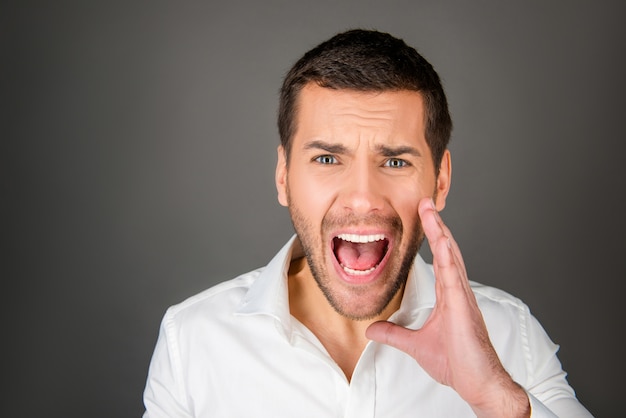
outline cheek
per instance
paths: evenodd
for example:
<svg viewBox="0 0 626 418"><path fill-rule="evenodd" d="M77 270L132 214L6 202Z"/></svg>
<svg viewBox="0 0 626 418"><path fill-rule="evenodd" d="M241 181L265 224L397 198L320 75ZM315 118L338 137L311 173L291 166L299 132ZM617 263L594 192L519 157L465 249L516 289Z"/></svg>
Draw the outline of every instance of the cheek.
<svg viewBox="0 0 626 418"><path fill-rule="evenodd" d="M415 226L420 222L418 210L420 200L425 197L432 196L433 194L432 190L427 191L422 187L405 187L393 197L393 205L396 212L402 221L406 232L414 230Z"/></svg>
<svg viewBox="0 0 626 418"><path fill-rule="evenodd" d="M318 221L322 219L329 209L332 201L332 197L333 193L332 188L322 182L318 181L315 177L295 175L290 178L288 185L289 195L289 204L297 207L299 211L306 217L308 221Z"/></svg>
<svg viewBox="0 0 626 418"><path fill-rule="evenodd" d="M406 205L401 206L396 209L401 220L403 225L404 233L408 233L414 230L417 224L420 222L418 210L418 205L413 202L407 202Z"/></svg>

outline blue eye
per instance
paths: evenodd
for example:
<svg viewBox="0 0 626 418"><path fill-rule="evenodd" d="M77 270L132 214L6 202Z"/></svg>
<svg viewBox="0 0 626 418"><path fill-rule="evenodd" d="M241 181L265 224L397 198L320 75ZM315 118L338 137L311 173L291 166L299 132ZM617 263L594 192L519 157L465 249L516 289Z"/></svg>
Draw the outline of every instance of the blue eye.
<svg viewBox="0 0 626 418"><path fill-rule="evenodd" d="M387 167L396 168L400 168L408 166L408 162L404 160L396 158L391 158L386 161L384 165Z"/></svg>
<svg viewBox="0 0 626 418"><path fill-rule="evenodd" d="M323 155L318 157L313 160L321 164L336 164L337 162L336 158L334 156L330 155Z"/></svg>

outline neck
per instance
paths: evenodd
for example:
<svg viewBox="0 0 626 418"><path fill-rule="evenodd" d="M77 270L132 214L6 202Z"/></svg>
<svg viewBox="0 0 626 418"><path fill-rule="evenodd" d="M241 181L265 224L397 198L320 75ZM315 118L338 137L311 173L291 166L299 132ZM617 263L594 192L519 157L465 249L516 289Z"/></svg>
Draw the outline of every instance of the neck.
<svg viewBox="0 0 626 418"><path fill-rule="evenodd" d="M371 323L381 320L386 320L399 308L402 297L402 290L396 295L382 313L373 318L365 320L357 320L346 317L336 311L330 304L316 282L304 257L291 261L289 272L289 303L291 315L301 322L317 337L333 359L342 369L348 380L350 380L355 367L368 341L364 332Z"/></svg>

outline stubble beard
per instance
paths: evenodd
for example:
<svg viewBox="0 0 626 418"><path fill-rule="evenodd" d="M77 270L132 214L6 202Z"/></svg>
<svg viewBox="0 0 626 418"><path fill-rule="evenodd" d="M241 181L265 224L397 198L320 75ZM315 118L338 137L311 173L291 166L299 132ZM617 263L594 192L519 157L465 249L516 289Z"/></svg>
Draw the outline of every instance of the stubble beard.
<svg viewBox="0 0 626 418"><path fill-rule="evenodd" d="M403 225L400 218L396 216L392 217L370 216L358 219L351 217L334 217L327 214L323 219L319 236L316 240L313 226L291 202L289 208L293 225L297 235L303 247L307 262L315 281L330 305L337 313L349 319L359 321L369 320L379 316L396 296L404 287L415 258L424 239L424 235L419 217L413 230L405 237ZM385 276L376 280L385 282L383 290L373 303L360 303L356 306L345 298L339 290L332 287L332 280L324 262L325 258L325 252L331 250L323 239L327 236L324 232L339 225L343 226L352 225L372 225L385 226L389 229L395 231L395 242L400 243L404 237L408 239L407 246L402 255L398 246L392 249L392 253L387 263ZM367 293L368 287L350 289L351 293L348 297Z"/></svg>

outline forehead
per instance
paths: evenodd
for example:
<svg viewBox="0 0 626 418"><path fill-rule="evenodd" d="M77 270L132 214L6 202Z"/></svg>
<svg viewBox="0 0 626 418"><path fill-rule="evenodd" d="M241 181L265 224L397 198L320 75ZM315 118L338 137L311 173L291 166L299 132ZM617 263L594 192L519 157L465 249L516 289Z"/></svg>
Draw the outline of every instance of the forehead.
<svg viewBox="0 0 626 418"><path fill-rule="evenodd" d="M314 84L307 84L300 93L297 106L295 139L303 136L310 137L320 136L338 139L345 135L355 134L376 136L380 140L397 140L402 141L423 139L425 122L423 100L421 93L407 90L375 92L366 92L344 89L340 90L320 87Z"/></svg>

